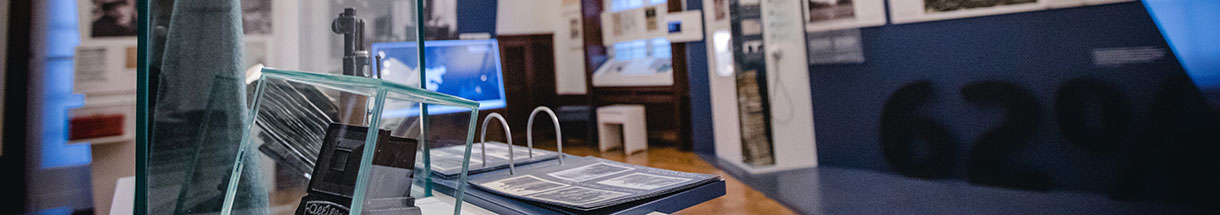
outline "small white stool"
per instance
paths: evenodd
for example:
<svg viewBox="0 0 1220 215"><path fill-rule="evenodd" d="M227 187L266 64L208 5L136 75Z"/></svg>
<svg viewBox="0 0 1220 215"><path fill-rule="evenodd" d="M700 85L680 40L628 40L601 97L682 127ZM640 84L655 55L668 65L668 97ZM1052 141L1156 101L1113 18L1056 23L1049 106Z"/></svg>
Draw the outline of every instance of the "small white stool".
<svg viewBox="0 0 1220 215"><path fill-rule="evenodd" d="M645 114L644 113L645 109L643 105L610 105L597 108L597 117L599 141L599 151L604 152L612 148L623 146L625 154L630 154L647 149L647 131Z"/></svg>

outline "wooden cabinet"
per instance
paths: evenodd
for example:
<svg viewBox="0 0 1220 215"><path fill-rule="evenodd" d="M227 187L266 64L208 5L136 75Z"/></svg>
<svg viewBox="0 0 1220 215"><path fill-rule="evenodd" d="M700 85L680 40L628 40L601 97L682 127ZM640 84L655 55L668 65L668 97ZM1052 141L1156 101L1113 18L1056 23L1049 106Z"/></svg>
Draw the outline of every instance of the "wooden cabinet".
<svg viewBox="0 0 1220 215"><path fill-rule="evenodd" d="M552 34L537 34L533 35L497 35L500 48L501 62L506 100L506 107L502 113L508 121L509 125L513 130L514 141L525 141L525 130L529 114L536 106L545 106L556 108L557 93L556 92L554 52ZM545 138L541 135L536 135L540 138ZM540 133L545 131L539 129Z"/></svg>

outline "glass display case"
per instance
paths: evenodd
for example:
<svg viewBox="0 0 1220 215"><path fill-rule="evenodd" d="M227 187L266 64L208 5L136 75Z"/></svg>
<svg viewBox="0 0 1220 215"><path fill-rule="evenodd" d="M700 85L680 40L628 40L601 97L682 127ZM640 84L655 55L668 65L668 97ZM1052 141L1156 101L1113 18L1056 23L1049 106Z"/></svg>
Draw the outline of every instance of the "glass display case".
<svg viewBox="0 0 1220 215"><path fill-rule="evenodd" d="M431 166L430 156L415 156L418 149L432 141L465 144L459 185L463 185L469 164L474 122L479 106L477 102L449 95L372 78L302 72L264 68L252 95L250 131L242 136L242 149L230 175L230 183L239 185L227 189L223 211L242 211L232 206L241 190L250 189L274 193L284 190L305 191L306 197L302 198L291 195L285 197L269 196L270 202L285 202L300 201L296 214L312 214L300 210L324 210L325 204L336 203L343 205L350 201L350 211L376 212L383 214L413 206L412 199L431 195L432 189L427 178L430 168L414 168ZM286 171L309 178L309 183L286 188L281 184L276 187L258 187L259 181L243 181L243 165L268 161ZM466 138L431 140L427 134L430 127L445 126L422 120L423 106L440 109L463 109L467 111L447 114L446 118L466 118ZM463 199L464 186L459 186L457 193L450 193L458 203ZM422 147L421 155L427 155L431 147ZM406 211L396 211L391 214L410 214ZM421 171L413 175L413 170Z"/></svg>
<svg viewBox="0 0 1220 215"><path fill-rule="evenodd" d="M412 43L419 47L433 34L455 34L438 16L453 14L439 11L435 5L426 7L423 0L214 0L205 1L165 0L137 0L140 26L139 66L138 143L136 214L312 214L348 210L353 214L418 214L414 201L448 201L444 204L431 204L423 212L461 212L465 185L446 193L432 190L430 152L431 148L465 144L466 152L459 181L464 181L479 103L426 88L427 72L420 69L407 69L415 79L382 80L380 56L369 53L373 43ZM424 49L414 48L418 55L413 59L396 59L397 63L431 70L424 60Z"/></svg>

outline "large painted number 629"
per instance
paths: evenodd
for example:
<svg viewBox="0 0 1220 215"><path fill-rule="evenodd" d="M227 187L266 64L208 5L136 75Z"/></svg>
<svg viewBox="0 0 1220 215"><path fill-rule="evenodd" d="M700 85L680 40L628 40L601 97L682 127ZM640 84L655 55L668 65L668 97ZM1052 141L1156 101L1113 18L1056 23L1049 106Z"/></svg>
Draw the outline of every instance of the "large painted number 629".
<svg viewBox="0 0 1220 215"><path fill-rule="evenodd" d="M924 117L919 114L920 106L927 102L932 93L933 88L930 81L921 81L903 86L889 98L884 107L880 124L880 138L885 159L894 169L907 176L932 179L945 178L950 175L955 155L951 136L945 128L930 118ZM928 151L923 159L918 159L913 153L913 145L919 138L923 138Z"/></svg>
<svg viewBox="0 0 1220 215"><path fill-rule="evenodd" d="M961 94L968 103L984 107L997 106L1006 110L1008 114L1002 123L983 134L969 151L966 171L968 182L979 184L1035 190L1046 190L1053 186L1051 179L1043 173L1011 167L1007 162L1009 155L1023 147L1029 140L1037 125L1040 115L1034 96L1017 86L1000 82L986 81L965 86L961 90ZM920 106L926 103L932 94L933 87L930 81L920 81L905 86L896 91L888 100L883 109L880 133L882 150L887 162L897 171L907 176L933 179L950 177L955 155L953 139L949 131L932 119L920 115ZM922 159L916 157L913 144L922 137L927 151Z"/></svg>
<svg viewBox="0 0 1220 215"><path fill-rule="evenodd" d="M1034 190L1048 190L1054 186L1050 177L1044 173L1013 167L1006 162L1011 154L1020 150L1030 139L1036 128L1041 116L1036 99L1032 94L1016 85L1002 82L985 81L967 85L961 89L962 96L968 103L984 107L997 106L1006 110L1006 116L999 125L989 130L980 137L971 149L968 156L969 160L967 164L967 181L978 184Z"/></svg>

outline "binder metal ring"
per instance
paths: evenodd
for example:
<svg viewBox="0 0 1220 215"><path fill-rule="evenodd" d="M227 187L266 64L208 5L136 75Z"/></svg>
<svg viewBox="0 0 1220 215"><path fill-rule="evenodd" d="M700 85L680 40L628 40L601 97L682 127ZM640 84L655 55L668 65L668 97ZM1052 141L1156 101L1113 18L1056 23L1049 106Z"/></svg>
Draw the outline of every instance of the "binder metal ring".
<svg viewBox="0 0 1220 215"><path fill-rule="evenodd" d="M511 133L510 129L505 120L500 114L496 113L490 113L484 120L481 127L482 133L481 131L480 145L482 153L482 164L484 167L487 165L486 158L487 155L486 150L486 138L487 126L490 120L494 118L498 120L504 129L504 132L507 138L506 142L508 146L509 156L509 172L511 176L513 174L515 169L514 164L515 163L514 158L513 147Z"/></svg>
<svg viewBox="0 0 1220 215"><path fill-rule="evenodd" d="M555 113L549 107L543 106L539 106L534 109L529 116L529 120L527 122L527 144L529 151L529 156L532 160L532 130L533 124L536 114L540 112L544 112L550 115L552 121L556 132L556 136L558 157L558 160L561 166L563 162L562 142L563 142L561 129L559 122Z"/></svg>

